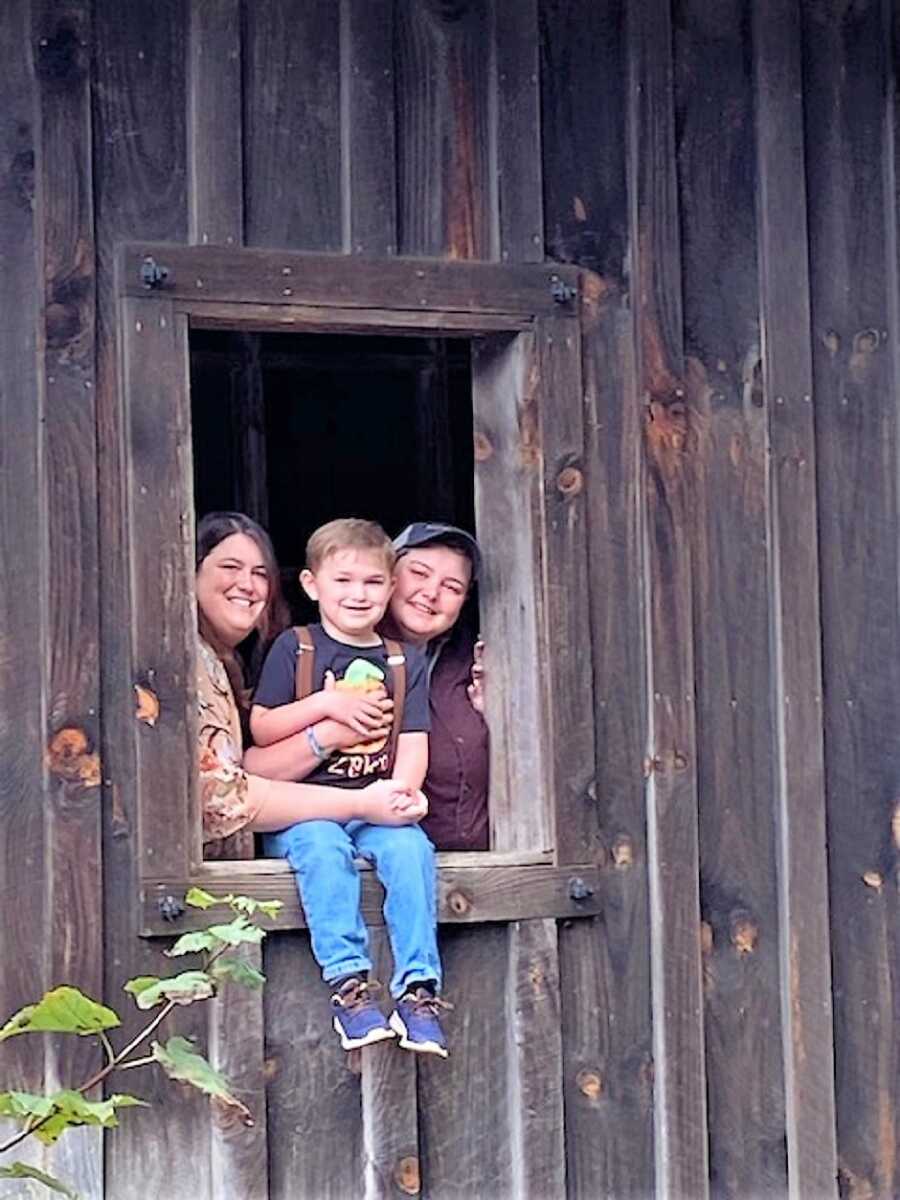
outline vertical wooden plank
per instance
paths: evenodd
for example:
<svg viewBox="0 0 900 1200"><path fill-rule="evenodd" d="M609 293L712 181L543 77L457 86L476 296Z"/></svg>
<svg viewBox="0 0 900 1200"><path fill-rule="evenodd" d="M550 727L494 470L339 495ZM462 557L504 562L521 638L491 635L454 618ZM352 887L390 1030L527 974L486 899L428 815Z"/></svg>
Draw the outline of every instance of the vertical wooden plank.
<svg viewBox="0 0 900 1200"><path fill-rule="evenodd" d="M265 942L264 961L268 982L264 993L268 1094L271 1197L359 1196L364 1194L363 1147L359 1063L342 1051L331 1026L327 989L310 952L307 934L272 934Z"/></svg>
<svg viewBox="0 0 900 1200"><path fill-rule="evenodd" d="M616 281L625 279L628 238L628 210L625 130L628 92L625 0L539 0L542 165L546 254L551 259L580 264Z"/></svg>
<svg viewBox="0 0 900 1200"><path fill-rule="evenodd" d="M36 641L46 688L43 709L48 773L45 816L48 833L47 887L50 900L46 956L48 985L67 981L98 997L103 989L103 947L99 727L99 617L96 586L98 564L95 429L95 278L89 73L91 46L90 5L83 0L32 4L35 66L39 92L40 124L35 201L41 238L37 290L44 308L39 328L42 376L38 393L25 402L42 407L42 462L36 475L43 497L45 527L40 540L47 562L31 586L45 591L46 642ZM63 1140L54 1155L54 1168L85 1196L100 1196L103 1187L102 1144L98 1131L79 1131L77 1138ZM81 1082L99 1067L99 1048L80 1039L57 1039L47 1046L47 1086L69 1087Z"/></svg>
<svg viewBox="0 0 900 1200"><path fill-rule="evenodd" d="M562 1051L560 1016L560 985L556 921L548 919L513 922L509 928L506 986L507 1020L507 1108L510 1116L511 1160L512 1170L507 1195L535 1200L567 1195L563 1128Z"/></svg>
<svg viewBox="0 0 900 1200"><path fill-rule="evenodd" d="M265 528L268 524L268 493L265 397L260 352L260 334L235 333L233 339L240 363L232 369L231 388L231 407L234 460L234 475L236 487L235 507L251 516Z"/></svg>
<svg viewBox="0 0 900 1200"><path fill-rule="evenodd" d="M340 250L343 242L341 199L340 6L333 0L267 0L266 4L252 3L244 6L244 160L245 236L247 245L312 250Z"/></svg>
<svg viewBox="0 0 900 1200"><path fill-rule="evenodd" d="M759 248L764 357L763 372L769 427L770 598L776 680L774 698L778 852L781 919L781 1001L789 1189L791 1196L834 1196L836 1172L834 1068L826 842L819 582L806 191L802 185L803 135L800 9L796 0L764 0L753 6L756 81Z"/></svg>
<svg viewBox="0 0 900 1200"><path fill-rule="evenodd" d="M494 21L497 100L497 189L500 259L516 262L543 261L543 224L538 15L538 0L496 0Z"/></svg>
<svg viewBox="0 0 900 1200"><path fill-rule="evenodd" d="M364 1163L364 1195L367 1200L397 1200L419 1193L421 1180L418 1140L417 1081L416 1055L398 1049L396 1040L376 1044L361 1051L362 1130ZM375 978L382 982L390 979L392 966L388 936L384 927L369 929L371 953ZM385 990L384 1009L387 1013L392 1000Z"/></svg>
<svg viewBox="0 0 900 1200"><path fill-rule="evenodd" d="M491 115L493 72L490 7L479 0L405 0L396 10L395 62L396 84L398 199L398 243L401 253L481 259L497 257L494 196L495 128Z"/></svg>
<svg viewBox="0 0 900 1200"><path fill-rule="evenodd" d="M488 925L474 929L442 929L441 948L445 980L444 996L455 1006L446 1021L450 1054L447 1060L424 1061L419 1068L419 1104L422 1195L428 1200L467 1200L472 1197L511 1195L512 1170L508 1086L507 996L509 955L508 926Z"/></svg>
<svg viewBox="0 0 900 1200"><path fill-rule="evenodd" d="M628 8L630 65L629 182L632 193L630 230L637 345L637 377L645 402L644 448L646 500L645 517L648 725L647 829L650 908L654 1051L656 1187L663 1195L701 1197L709 1194L698 884L699 870L695 722L692 704L694 678L690 554L691 502L684 402L679 221L674 162L670 5L656 1Z"/></svg>
<svg viewBox="0 0 900 1200"><path fill-rule="evenodd" d="M491 845L496 849L547 849L552 847L549 806L549 750L544 736L539 736L549 704L545 671L538 655L544 616L538 549L541 529L542 460L539 407L541 381L535 334L528 332L515 338L499 337L480 339L473 352L473 385L476 519L486 566L480 590L484 598L483 625L487 657L486 666L499 686L488 690L486 716L491 732ZM529 800L523 804L521 780L528 780Z"/></svg>
<svg viewBox="0 0 900 1200"><path fill-rule="evenodd" d="M40 141L32 44L30 0L12 0L0 22L0 258L4 264L0 276L0 553L13 568L0 572L0 822L2 842L0 889L7 912L29 913L27 920L0 921L0 960L16 967L0 972L0 1005L4 1018L39 997L49 984L44 957L34 953L34 937L45 938L52 926L45 875L49 854L45 824L45 754L47 620L38 594L46 575L46 509L41 487L43 394L38 359L39 288L36 267L41 234L35 223L35 159ZM44 1046L37 1049L21 1037L4 1045L3 1084L38 1091L44 1086ZM16 1158L45 1165L43 1148L23 1145L14 1152ZM3 1120L4 1134L12 1126Z"/></svg>
<svg viewBox="0 0 900 1200"><path fill-rule="evenodd" d="M131 578L124 566L132 561L127 501L126 424L118 368L118 310L114 274L115 242L136 235L163 241L185 241L188 227L186 136L186 55L189 14L184 0L162 0L148 8L123 7L113 0L94 0L94 161L96 230L98 257L98 341L97 398L101 568L102 724L104 807L104 918L106 934L106 995L119 1006L123 981L135 975L161 973L160 948L137 939L138 872L135 697L133 692ZM137 1177L148 1194L206 1199L211 1196L209 1105L202 1096L179 1091L154 1071L140 1070L128 1082L135 1092L153 1103L138 1122L123 1122L113 1138L105 1139L107 1195L127 1195ZM207 1013L199 1006L178 1015L177 1030L206 1044ZM125 1035L137 1032L138 1014L122 1004ZM158 572L152 581L153 595L162 595L165 581Z"/></svg>
<svg viewBox="0 0 900 1200"><path fill-rule="evenodd" d="M459 523L455 508L453 432L449 402L447 342L443 339L430 339L427 344L432 356L416 370L415 381L416 393L414 415L417 477L415 507L410 504L409 513L426 514L431 519Z"/></svg>
<svg viewBox="0 0 900 1200"><path fill-rule="evenodd" d="M347 252L381 256L395 254L397 242L396 226L395 129L393 47L393 4L362 0L341 0L341 33L342 161L343 189L343 249Z"/></svg>
<svg viewBox="0 0 900 1200"><path fill-rule="evenodd" d="M654 1193L653 1088L649 921L643 761L647 737L642 581L640 434L641 416L635 393L631 318L621 291L593 274L583 277L582 348L585 396L585 469L589 530L588 549L591 578L604 583L589 589L595 701L596 795L607 862L603 920L562 924L559 935L568 1185L571 1197L647 1196Z"/></svg>
<svg viewBox="0 0 900 1200"><path fill-rule="evenodd" d="M241 52L241 0L190 0L187 137L190 217L189 241L193 244L240 245L243 234L242 89Z"/></svg>
<svg viewBox="0 0 900 1200"><path fill-rule="evenodd" d="M584 440L580 334L577 320L562 317L539 322L536 329L541 386L539 407L543 456L543 588L550 657L546 667L550 720L550 753L552 765L553 844L557 862L594 862L601 853L594 775L595 769L592 662L590 647L589 596L584 480Z"/></svg>
<svg viewBox="0 0 900 1200"><path fill-rule="evenodd" d="M693 468L692 538L697 768L698 776L701 915L704 923L704 989L711 1190L717 1195L784 1194L787 1187L780 995L779 918L772 697L767 415L761 380L752 48L742 0L724 0L714 20L704 0L679 0L674 7L676 64L675 87L687 398L694 427L689 453Z"/></svg>
<svg viewBox="0 0 900 1200"><path fill-rule="evenodd" d="M900 915L893 868L896 862L896 808L900 785L900 611L898 604L897 485L898 427L896 394L897 276L896 148L889 140L893 127L889 24L892 6L870 0L851 6L828 0L803 6L807 195L811 256L814 403L822 612L826 788L830 886L839 1188L848 1197L900 1193L900 1074L897 1069L897 1031L900 1018Z"/></svg>

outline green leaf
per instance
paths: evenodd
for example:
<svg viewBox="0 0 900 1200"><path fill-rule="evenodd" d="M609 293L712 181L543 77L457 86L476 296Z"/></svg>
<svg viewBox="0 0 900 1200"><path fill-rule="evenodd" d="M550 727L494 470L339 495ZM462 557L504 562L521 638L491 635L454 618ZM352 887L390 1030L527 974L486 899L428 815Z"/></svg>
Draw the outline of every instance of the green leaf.
<svg viewBox="0 0 900 1200"><path fill-rule="evenodd" d="M276 919L283 906L283 902L277 900L259 901L253 898L242 895L234 895L226 898L233 911L251 916L259 910L272 919Z"/></svg>
<svg viewBox="0 0 900 1200"><path fill-rule="evenodd" d="M119 1026L121 1021L114 1011L89 998L76 988L68 986L61 986L46 993L38 1004L27 1006L11 1017L0 1031L0 1041L21 1033L34 1032L53 1032L72 1033L83 1036Z"/></svg>
<svg viewBox="0 0 900 1200"><path fill-rule="evenodd" d="M273 920L277 919L284 906L282 901L276 899L272 900L259 902L259 910Z"/></svg>
<svg viewBox="0 0 900 1200"><path fill-rule="evenodd" d="M259 944L265 936L265 931L252 923L244 915L240 915L233 921L224 925L210 926L207 932L220 942L233 946L244 944Z"/></svg>
<svg viewBox="0 0 900 1200"><path fill-rule="evenodd" d="M208 973L193 969L173 977L162 979L142 990L135 998L138 1009L146 1010L171 1000L180 1005L185 1005L212 997L215 993L214 981Z"/></svg>
<svg viewBox="0 0 900 1200"><path fill-rule="evenodd" d="M51 1114L48 1120L34 1131L34 1136L46 1144L54 1144L66 1129L86 1125L101 1126L105 1128L114 1128L118 1126L116 1110L123 1107L146 1106L145 1102L129 1095L115 1094L105 1100L93 1102L85 1099L78 1091L62 1090L47 1097L51 1105Z"/></svg>
<svg viewBox="0 0 900 1200"><path fill-rule="evenodd" d="M205 910L213 906L230 900L230 897L216 897L198 887L191 887L185 895L185 902L187 905Z"/></svg>
<svg viewBox="0 0 900 1200"><path fill-rule="evenodd" d="M0 1093L0 1115L10 1117L22 1121L32 1118L40 1119L48 1115L52 1109L52 1102L47 1096L14 1091L4 1093Z"/></svg>
<svg viewBox="0 0 900 1200"><path fill-rule="evenodd" d="M180 956L190 953L195 953L211 949L216 945L216 938L207 930L186 933L181 936L172 947L165 951L166 956L173 957Z"/></svg>
<svg viewBox="0 0 900 1200"><path fill-rule="evenodd" d="M141 976L129 980L123 987L124 991L136 997L153 985L159 982L159 977L153 976Z"/></svg>
<svg viewBox="0 0 900 1200"><path fill-rule="evenodd" d="M188 1039L180 1036L172 1036L165 1045L153 1041L151 1048L153 1056L160 1064L170 1078L188 1083L225 1106L238 1112L246 1125L253 1126L253 1119L248 1109L232 1094L224 1077L212 1067L204 1057L196 1052Z"/></svg>
<svg viewBox="0 0 900 1200"><path fill-rule="evenodd" d="M253 966L241 959L224 957L216 960L210 969L210 973L218 980L226 980L253 990L261 989L265 982L265 976Z"/></svg>
<svg viewBox="0 0 900 1200"><path fill-rule="evenodd" d="M33 1179L41 1183L48 1188L59 1193L69 1200L78 1200L77 1194L66 1186L62 1182L50 1175L36 1168L20 1162L15 1162L10 1165L0 1167L0 1178L26 1179Z"/></svg>

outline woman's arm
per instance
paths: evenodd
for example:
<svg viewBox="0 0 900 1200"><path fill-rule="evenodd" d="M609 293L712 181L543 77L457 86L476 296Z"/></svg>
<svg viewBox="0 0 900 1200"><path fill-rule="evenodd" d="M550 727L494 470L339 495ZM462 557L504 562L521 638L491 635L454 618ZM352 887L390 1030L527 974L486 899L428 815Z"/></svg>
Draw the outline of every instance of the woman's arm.
<svg viewBox="0 0 900 1200"><path fill-rule="evenodd" d="M299 822L310 820L330 820L342 823L352 820L362 820L370 824L399 826L418 822L428 810L424 797L416 804L412 804L404 793L398 793L396 784L389 780L379 780L361 789L347 789L265 779L252 775L247 775L249 807L256 813L249 823L250 829L260 832L277 831Z"/></svg>
<svg viewBox="0 0 900 1200"><path fill-rule="evenodd" d="M257 704L253 704L250 711L250 729L256 746L264 748L286 739L325 718L327 714L324 700L325 692L318 692L296 701L270 708Z"/></svg>
<svg viewBox="0 0 900 1200"><path fill-rule="evenodd" d="M388 698L384 687L364 695L335 689L333 676L328 672L324 689L301 699L272 708L256 704L251 707L250 728L256 746L266 747L327 719L348 727L354 734L354 740L346 744L351 745L361 737L373 736L384 728L386 721L384 701ZM391 706L386 718L389 725Z"/></svg>

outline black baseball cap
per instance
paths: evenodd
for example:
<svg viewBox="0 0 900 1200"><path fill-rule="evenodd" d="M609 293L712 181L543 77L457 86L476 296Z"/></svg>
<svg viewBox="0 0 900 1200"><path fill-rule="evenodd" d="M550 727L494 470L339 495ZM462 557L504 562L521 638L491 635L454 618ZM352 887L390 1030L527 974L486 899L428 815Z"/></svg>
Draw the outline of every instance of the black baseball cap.
<svg viewBox="0 0 900 1200"><path fill-rule="evenodd" d="M478 581L482 564L480 548L474 536L465 530L448 524L433 522L416 522L409 525L393 539L393 546L399 556L416 547L437 543L450 546L463 552L469 558L472 568L472 581Z"/></svg>

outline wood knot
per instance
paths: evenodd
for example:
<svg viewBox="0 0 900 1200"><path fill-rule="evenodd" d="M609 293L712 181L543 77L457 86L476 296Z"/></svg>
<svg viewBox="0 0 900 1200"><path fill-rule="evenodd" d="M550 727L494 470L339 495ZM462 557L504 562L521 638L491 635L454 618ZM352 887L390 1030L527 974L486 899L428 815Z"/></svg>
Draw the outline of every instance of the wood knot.
<svg viewBox="0 0 900 1200"><path fill-rule="evenodd" d="M467 914L471 911L472 905L471 899L462 891L458 889L455 889L448 894L447 901L448 906L453 913L458 916L462 916Z"/></svg>
<svg viewBox="0 0 900 1200"><path fill-rule="evenodd" d="M751 954L755 951L759 936L758 926L747 914L737 914L732 917L731 924L731 940L732 944L740 955Z"/></svg>
<svg viewBox="0 0 900 1200"><path fill-rule="evenodd" d="M829 329L824 334L822 340L825 347L833 357L840 350L841 340L839 335L834 329Z"/></svg>
<svg viewBox="0 0 900 1200"><path fill-rule="evenodd" d="M136 718L151 727L155 726L160 714L160 704L156 693L146 686L135 684L134 689L136 700L136 709L135 714Z"/></svg>
<svg viewBox="0 0 900 1200"><path fill-rule="evenodd" d="M648 452L659 463L669 461L673 454L679 456L686 449L688 434L688 418L686 406L679 398L668 403L652 400L647 407L644 424L644 429Z"/></svg>
<svg viewBox="0 0 900 1200"><path fill-rule="evenodd" d="M99 754L93 750L89 739L84 730L76 727L64 727L55 733L49 743L46 754L46 764L49 771L55 776L67 782L79 783L85 787L98 787L101 782L101 772Z"/></svg>
<svg viewBox="0 0 900 1200"><path fill-rule="evenodd" d="M474 458L476 462L483 462L488 460L493 454L494 450L491 442L487 435L479 431L475 431L473 438L473 444Z"/></svg>
<svg viewBox="0 0 900 1200"><path fill-rule="evenodd" d="M613 862L616 868L626 868L631 866L633 862L633 848L631 840L624 836L620 836L614 842L611 849L611 854Z"/></svg>
<svg viewBox="0 0 900 1200"><path fill-rule="evenodd" d="M574 497L582 491L584 483L583 473L577 468L571 466L563 469L557 477L556 486L561 495L567 498Z"/></svg>
<svg viewBox="0 0 900 1200"><path fill-rule="evenodd" d="M603 1092L603 1083L600 1075L596 1070L580 1070L576 1077L576 1084L583 1095L593 1102L599 1100Z"/></svg>
<svg viewBox="0 0 900 1200"><path fill-rule="evenodd" d="M394 1181L399 1189L406 1195L414 1196L420 1194L421 1182L420 1168L418 1156L408 1155L403 1157L396 1163L393 1174Z"/></svg>
<svg viewBox="0 0 900 1200"><path fill-rule="evenodd" d="M892 837L895 848L900 852L900 799L895 804L891 822Z"/></svg>
<svg viewBox="0 0 900 1200"><path fill-rule="evenodd" d="M883 878L880 872L872 870L864 873L862 879L866 885L880 892L883 886Z"/></svg>

